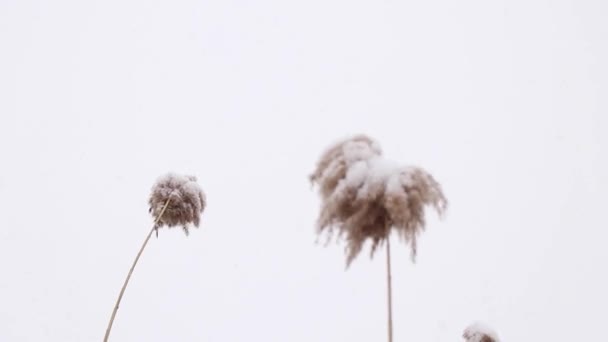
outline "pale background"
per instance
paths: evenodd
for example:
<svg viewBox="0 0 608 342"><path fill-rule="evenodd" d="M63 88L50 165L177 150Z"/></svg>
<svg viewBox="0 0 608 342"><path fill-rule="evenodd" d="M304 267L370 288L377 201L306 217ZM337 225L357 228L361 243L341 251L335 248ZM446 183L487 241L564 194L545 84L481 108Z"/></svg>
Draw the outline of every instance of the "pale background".
<svg viewBox="0 0 608 342"><path fill-rule="evenodd" d="M385 267L383 250L370 262L367 249L346 273L342 245L315 245L314 225L320 201L306 179L323 148L336 139L359 131L377 137L389 158L422 166L441 181L451 204L444 222L429 214L428 233L421 238L418 264L410 264L406 245L394 243L395 341L459 341L463 328L478 319L494 326L504 341L607 341L608 289L607 264L608 120L608 3L604 1L269 1L46 1L0 0L0 341L101 341L113 304L129 267L152 222L145 202L156 177L168 171L196 174L210 201L200 228L187 237L179 230L163 230L148 246L128 288L112 332L111 341L288 341L292 342L383 341L386 335Z"/></svg>

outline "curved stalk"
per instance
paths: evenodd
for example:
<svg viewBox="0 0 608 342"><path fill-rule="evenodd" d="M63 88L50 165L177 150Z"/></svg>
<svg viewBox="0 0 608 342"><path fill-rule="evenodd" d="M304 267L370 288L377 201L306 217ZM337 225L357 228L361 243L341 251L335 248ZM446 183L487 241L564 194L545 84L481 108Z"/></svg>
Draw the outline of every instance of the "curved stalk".
<svg viewBox="0 0 608 342"><path fill-rule="evenodd" d="M159 221L169 204L171 198L169 198L164 205L159 215L156 219L152 228L148 234L141 247L129 271L121 290L115 305L109 322L105 333L104 342L108 341L111 329L121 301L129 281L136 265L141 255L153 233L153 232L157 230Z"/></svg>

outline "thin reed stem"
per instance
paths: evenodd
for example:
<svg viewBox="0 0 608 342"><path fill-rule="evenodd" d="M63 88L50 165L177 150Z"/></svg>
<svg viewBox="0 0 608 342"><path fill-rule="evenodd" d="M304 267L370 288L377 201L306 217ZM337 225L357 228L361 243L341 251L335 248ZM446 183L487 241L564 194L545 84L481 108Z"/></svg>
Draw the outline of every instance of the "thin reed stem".
<svg viewBox="0 0 608 342"><path fill-rule="evenodd" d="M121 301L129 281L136 265L141 255L153 233L158 227L158 223L168 206L170 201L170 197L165 203L159 215L156 219L152 228L148 234L141 247L132 265L124 283L121 290L116 303L113 310L110 320L105 333L104 342L108 341L111 329Z"/></svg>
<svg viewBox="0 0 608 342"><path fill-rule="evenodd" d="M390 240L390 236L387 236L386 242L387 262L387 289L388 297L387 295L388 305L388 341L391 342L393 341L393 331L392 308L392 282L391 271Z"/></svg>

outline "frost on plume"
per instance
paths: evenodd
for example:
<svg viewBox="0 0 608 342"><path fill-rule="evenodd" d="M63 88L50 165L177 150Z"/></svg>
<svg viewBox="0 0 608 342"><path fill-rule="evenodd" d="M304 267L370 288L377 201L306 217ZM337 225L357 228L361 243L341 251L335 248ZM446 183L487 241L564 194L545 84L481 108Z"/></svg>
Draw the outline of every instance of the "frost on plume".
<svg viewBox="0 0 608 342"><path fill-rule="evenodd" d="M170 228L180 226L188 236L188 230L190 225L198 227L200 223L200 217L206 206L206 200L205 195L201 188L197 183L197 177L188 175L180 175L172 173L168 173L158 179L153 188L149 200L150 212L157 221L156 227L159 228L165 225ZM164 213L163 209L168 200L169 201Z"/></svg>
<svg viewBox="0 0 608 342"><path fill-rule="evenodd" d="M310 177L312 184L318 186L321 199L321 208L317 223L318 233L326 232L331 236L335 231L340 236L345 236L346 241L347 267L358 256L367 238L372 242L371 257L379 245L385 242L393 228L411 247L411 255L414 262L417 251L416 237L425 229L425 207L432 206L440 215L447 209L447 201L438 182L422 168L410 166L404 166L384 158L379 143L365 135L357 135L331 145L321 156L314 171Z"/></svg>

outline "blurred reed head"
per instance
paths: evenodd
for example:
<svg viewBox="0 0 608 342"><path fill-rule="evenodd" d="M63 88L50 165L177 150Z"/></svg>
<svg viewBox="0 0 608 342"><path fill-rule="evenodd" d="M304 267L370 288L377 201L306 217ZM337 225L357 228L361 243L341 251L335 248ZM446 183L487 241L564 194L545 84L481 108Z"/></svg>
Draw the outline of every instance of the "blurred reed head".
<svg viewBox="0 0 608 342"><path fill-rule="evenodd" d="M499 342L498 336L494 330L485 324L481 322L474 322L465 329L463 333L463 338L468 342Z"/></svg>
<svg viewBox="0 0 608 342"><path fill-rule="evenodd" d="M310 176L313 185L318 185L321 199L321 208L317 223L317 234L325 232L330 236L337 232L337 236L345 236L346 242L347 268L361 251L364 243L369 239L371 243L371 257L379 245L383 244L394 229L411 247L412 260L415 261L417 250L416 238L425 228L425 208L431 205L441 216L447 208L447 201L438 182L422 168L401 165L383 157L381 148L375 140L365 135L357 135L331 145L321 156L314 171Z"/></svg>
<svg viewBox="0 0 608 342"><path fill-rule="evenodd" d="M190 224L197 228L200 223L200 217L206 206L206 198L204 192L198 184L195 176L169 173L158 178L152 189L149 200L150 212L157 222L156 229L165 225L169 228L180 226L188 236ZM160 216L163 209L168 200L169 202L162 216Z"/></svg>

